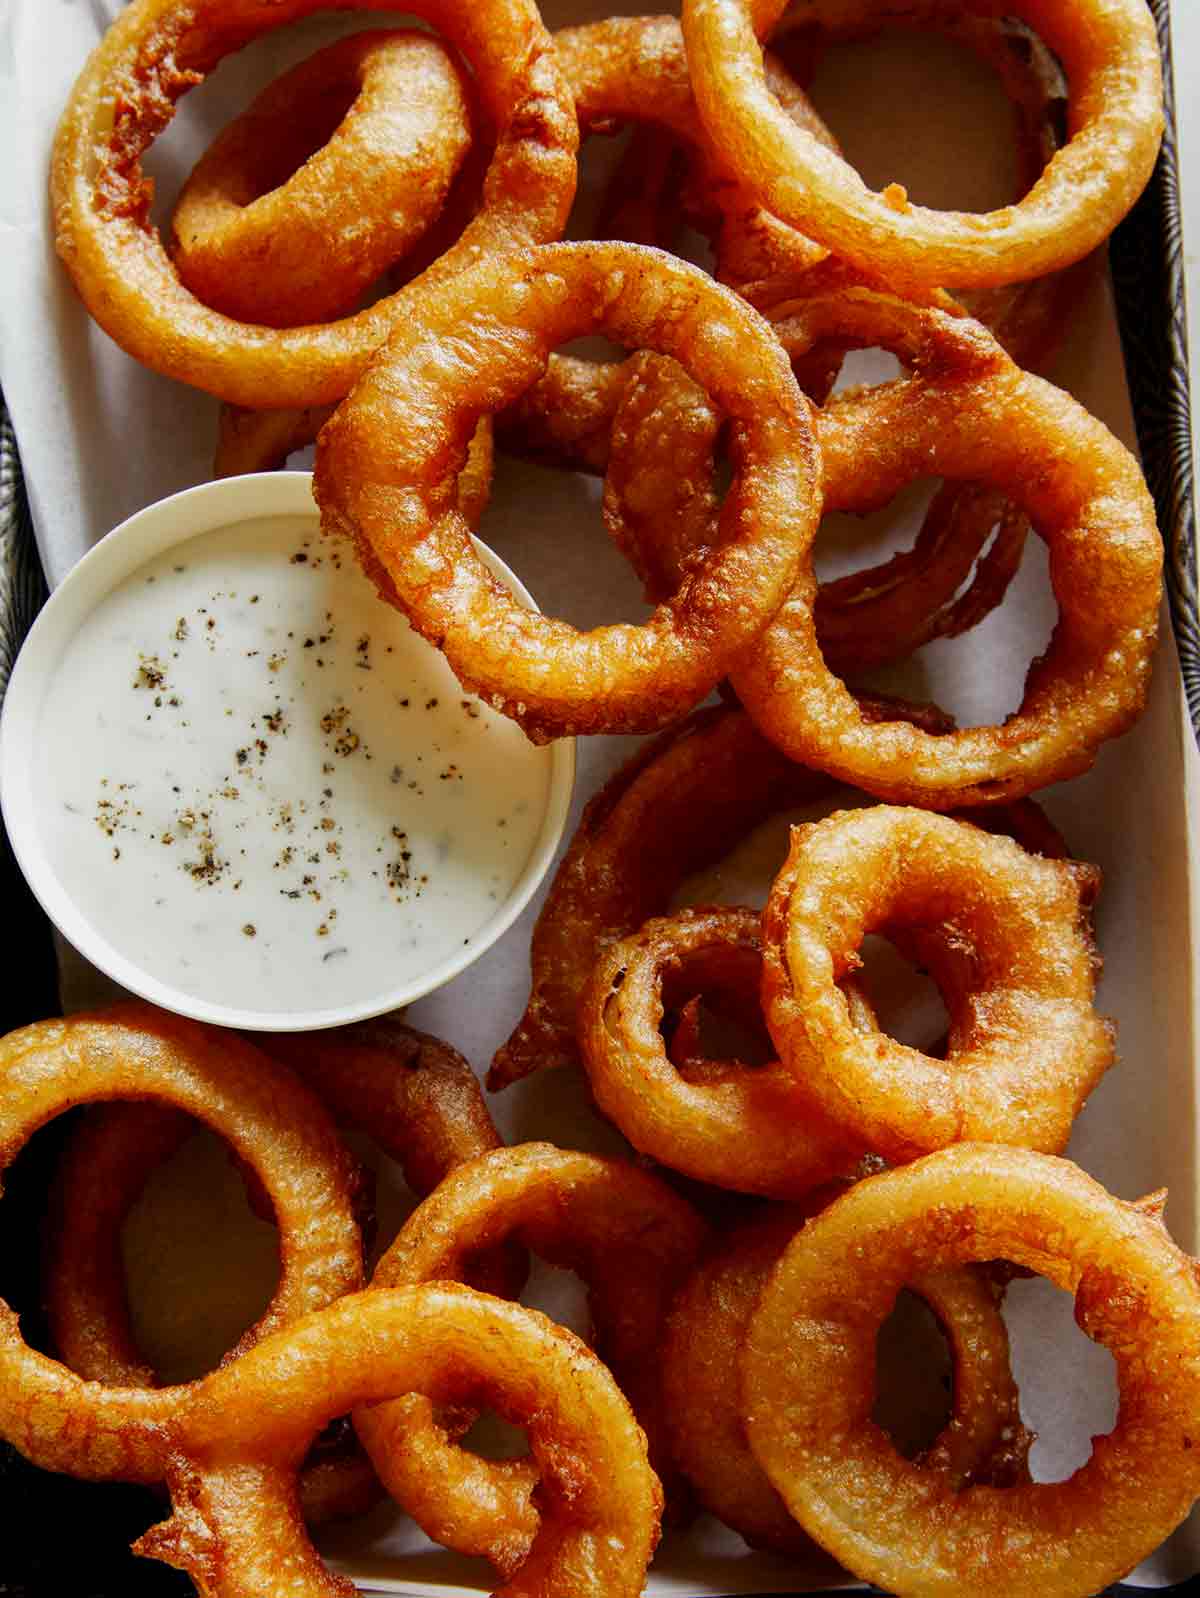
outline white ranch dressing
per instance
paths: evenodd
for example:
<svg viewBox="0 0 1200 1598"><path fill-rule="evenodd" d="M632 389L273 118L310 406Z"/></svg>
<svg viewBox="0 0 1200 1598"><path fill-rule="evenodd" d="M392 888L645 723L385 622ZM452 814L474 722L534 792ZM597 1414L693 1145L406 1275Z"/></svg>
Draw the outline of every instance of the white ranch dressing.
<svg viewBox="0 0 1200 1598"><path fill-rule="evenodd" d="M45 695L39 745L42 843L60 881L93 927L120 953L151 975L203 1001L264 1012L310 1011L367 1002L454 956L497 915L528 862L545 817L552 765L512 723L463 691L441 655L414 634L400 613L382 603L350 553L322 538L310 518L272 517L208 532L146 563L98 604L69 645Z"/></svg>

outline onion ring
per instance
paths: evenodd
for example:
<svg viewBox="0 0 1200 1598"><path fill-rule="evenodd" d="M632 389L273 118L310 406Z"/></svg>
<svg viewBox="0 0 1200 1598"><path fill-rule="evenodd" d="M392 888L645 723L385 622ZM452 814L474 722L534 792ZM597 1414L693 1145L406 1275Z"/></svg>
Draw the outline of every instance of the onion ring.
<svg viewBox="0 0 1200 1598"><path fill-rule="evenodd" d="M444 1405L483 1400L526 1430L540 1474L541 1520L523 1570L497 1590L494 1598L530 1598L569 1591L575 1598L640 1598L645 1571L658 1537L661 1490L646 1460L645 1441L627 1403L601 1363L576 1336L537 1313L448 1282L419 1287L371 1291L346 1297L209 1377L174 1432L177 1451L169 1480L176 1512L136 1543L134 1550L187 1570L210 1598L256 1598L277 1591L282 1571L295 1598L353 1598L354 1584L328 1570L305 1535L297 1513L294 1473L313 1435L334 1415L411 1391Z"/></svg>
<svg viewBox="0 0 1200 1598"><path fill-rule="evenodd" d="M834 0L809 13L800 24L801 33L816 32L822 40L870 36L886 25L934 30L967 49L994 70L1014 112L1019 192L1031 190L1066 139L1068 86L1060 64L1035 32L1007 17L988 18L964 12L949 17L918 5L883 19L872 0ZM1103 250L1069 268L1025 282L991 289L955 292L972 316L990 329L1014 361L1027 370L1041 371L1061 341L1072 312L1103 260Z"/></svg>
<svg viewBox="0 0 1200 1598"><path fill-rule="evenodd" d="M458 1169L415 1211L374 1271L372 1290L460 1279L475 1253L513 1238L554 1264L575 1270L588 1282L595 1345L647 1433L650 1462L664 1481L669 1505L681 1486L663 1439L656 1350L671 1297L695 1262L708 1233L699 1216L658 1178L628 1163L534 1143L493 1152ZM531 1497L538 1475L529 1461L491 1462L469 1454L452 1441L463 1425L446 1430L428 1399L411 1396L354 1415L359 1438L392 1496L435 1539L464 1552L484 1554L505 1575L520 1564L537 1529L538 1512Z"/></svg>
<svg viewBox="0 0 1200 1598"><path fill-rule="evenodd" d="M366 571L397 598L415 629L440 647L461 682L540 741L568 733L654 730L704 697L763 628L789 590L815 523L819 470L808 409L779 346L745 302L672 257L636 245L541 245L514 278L499 280L492 260L428 291L410 290L411 320L396 329L384 353L325 427L318 442L314 489L326 530L353 538ZM502 408L536 380L555 344L598 330L684 358L732 422L735 477L721 516L721 541L645 626L617 625L587 633L525 609L492 577L470 547L462 517L449 502L449 491L481 407ZM452 364L437 354L451 336L458 354Z"/></svg>
<svg viewBox="0 0 1200 1598"><path fill-rule="evenodd" d="M716 1070L709 1061L700 1081L683 1076L668 1057L661 1031L664 979L680 971L703 992L750 989L756 995L762 962L759 916L747 909L690 910L646 922L636 934L609 945L597 962L579 1000L578 1031L580 1049L597 1104L639 1152L678 1172L720 1187L778 1198L798 1198L833 1176L851 1171L864 1149L813 1106L788 1067L776 1061L757 1068L726 1060Z"/></svg>
<svg viewBox="0 0 1200 1598"><path fill-rule="evenodd" d="M188 1116L152 1105L118 1104L92 1112L76 1132L59 1163L53 1200L58 1221L51 1227L43 1277L45 1305L54 1345L67 1367L85 1379L122 1387L157 1387L159 1379L138 1350L131 1325L120 1250L120 1230L152 1171L170 1157L194 1128ZM459 1053L441 1040L389 1018L315 1034L257 1034L261 1047L302 1079L342 1125L367 1133L385 1155L399 1163L409 1186L419 1197L430 1193L449 1169L501 1145L473 1072ZM364 1513L381 1495L378 1480L360 1451L340 1445L307 1461L300 1479L301 1509L308 1525ZM520 1251L507 1249L473 1262L472 1285L508 1296L520 1292L526 1263Z"/></svg>
<svg viewBox="0 0 1200 1598"><path fill-rule="evenodd" d="M57 250L88 310L115 341L146 366L246 407L302 407L339 401L394 326L412 316L412 285L355 315L330 324L272 331L230 319L203 305L181 284L149 219L150 187L142 175L141 156L170 120L179 97L202 80L224 55L270 29L319 10L323 0L240 0L232 10L226 0L138 0L117 17L80 74L59 125L53 152L51 186ZM495 154L485 180L482 207L457 242L424 276L444 281L482 254L495 259L559 235L573 197L578 132L570 94L556 66L553 47L532 0L497 0L485 10L461 0L415 0L410 10L442 29L471 66L485 114L498 130ZM387 10L387 0L345 0L347 10Z"/></svg>
<svg viewBox="0 0 1200 1598"><path fill-rule="evenodd" d="M781 1256L808 1219L842 1189L821 1189L806 1206L775 1208L728 1233L694 1271L673 1303L661 1354L668 1429L676 1459L693 1484L704 1506L756 1547L818 1563L815 1575L826 1585L841 1573L794 1519L759 1466L746 1439L737 1360L729 1356L741 1347L761 1292ZM950 1344L954 1376L950 1422L916 1463L947 1475L955 1490L979 1480L1002 1486L1028 1480L1027 1455L1033 1437L1021 1424L1017 1391L1011 1374L1008 1339L995 1284L982 1272L967 1268L926 1275L911 1289L928 1305Z"/></svg>
<svg viewBox="0 0 1200 1598"><path fill-rule="evenodd" d="M539 1069L577 1063L576 1016L578 1001L597 959L610 944L632 933L650 916L665 913L676 890L688 876L723 858L743 836L775 812L813 803L836 792L834 782L783 757L741 710L721 707L698 711L640 748L587 803L574 837L558 867L531 939L532 992L525 1012L493 1060L485 1085L494 1092ZM917 716L919 709L895 702L875 701L878 715ZM929 711L926 725L937 726L936 713Z"/></svg>
<svg viewBox="0 0 1200 1598"><path fill-rule="evenodd" d="M1195 1265L1172 1243L1161 1222L1161 1199L1140 1205L1123 1204L1069 1162L1013 1148L961 1145L859 1183L807 1225L783 1255L752 1318L743 1359L743 1395L748 1436L755 1455L796 1519L850 1570L892 1592L961 1598L1008 1598L1017 1591L1066 1598L1104 1590L1154 1549L1184 1517L1200 1490L1200 1460L1190 1431L1200 1407L1200 1298ZM1028 1267L1075 1296L1077 1324L1115 1357L1120 1399L1115 1429L1093 1442L1091 1458L1068 1481L954 1491L952 1484L903 1460L870 1418L877 1329L903 1286L935 1272L997 1258Z"/></svg>
<svg viewBox="0 0 1200 1598"><path fill-rule="evenodd" d="M157 1388L162 1385L156 1371L144 1358L134 1336L125 1286L120 1231L152 1172L167 1161L195 1130L195 1123L187 1114L152 1104L119 1103L90 1109L72 1135L57 1167L41 1282L54 1350L69 1369L86 1380L120 1388ZM314 1526L367 1512L383 1492L365 1456L339 1438L320 1439L300 1478L301 1509L306 1523ZM274 1212L251 1167L242 1168L259 1217L273 1222Z"/></svg>
<svg viewBox="0 0 1200 1598"><path fill-rule="evenodd" d="M797 71L796 54L804 59L798 75L808 85L822 50L830 43L874 37L884 28L914 28L938 33L971 52L995 72L1014 112L1018 191L1031 190L1066 139L1067 83L1060 64L1036 33L1010 16L990 18L963 12L952 16L917 5L882 16L873 0L821 0L785 23L774 44L791 72ZM1040 372L1060 342L1075 305L1085 293L1104 256L1100 250L1073 267L1027 282L982 290L954 291L972 316L990 329L1019 366ZM787 278L787 266L769 263L755 277ZM764 284L748 290L753 301L760 304Z"/></svg>
<svg viewBox="0 0 1200 1598"><path fill-rule="evenodd" d="M699 116L741 179L775 214L871 276L883 275L898 292L919 292L940 284L982 287L1034 278L1067 266L1100 245L1137 199L1152 171L1163 127L1161 67L1154 24L1142 0L1095 0L1082 6L1062 0L1014 0L1008 10L1031 24L1062 62L1070 85L1070 138L1023 201L985 215L935 211L911 204L899 184L874 194L841 158L793 123L775 101L765 81L756 33L764 36L785 10L786 0L683 0L682 25ZM837 18L837 3L815 12Z"/></svg>
<svg viewBox="0 0 1200 1598"><path fill-rule="evenodd" d="M852 694L822 662L812 623L812 564L763 637L731 673L735 690L760 727L793 758L825 770L883 799L943 810L1005 801L1089 769L1102 742L1128 731L1144 706L1158 624L1162 553L1151 501L1136 462L1108 430L1061 391L1017 368L979 324L859 289L798 301L788 308L789 338L849 337L890 349L913 367L914 377L833 398L818 415L827 509L874 509L919 474L984 481L1028 509L1050 552L1050 574L1060 616L1048 649L1030 668L1021 707L999 727L973 727L934 737L900 723L884 727L861 719Z"/></svg>
<svg viewBox="0 0 1200 1598"><path fill-rule="evenodd" d="M1113 1059L1113 1029L1092 1007L1098 958L1091 936L1089 908L1100 878L1095 868L1028 855L1012 841L924 811L882 806L839 814L793 830L791 849L763 913L763 1010L773 1041L810 1098L834 1124L895 1164L960 1140L1006 1143L1056 1154L1065 1146L1078 1111ZM837 984L856 967L864 935L894 930L919 937L922 959L940 985L950 1016L949 1051L942 1061L854 1024Z"/></svg>
<svg viewBox="0 0 1200 1598"><path fill-rule="evenodd" d="M129 1002L99 1014L33 1024L0 1041L0 1167L6 1168L29 1137L57 1114L80 1103L123 1098L146 1100L184 1110L218 1131L259 1175L276 1211L280 1238L281 1280L264 1315L245 1333L227 1359L234 1360L264 1337L362 1284L362 1242L352 1210L357 1172L320 1103L282 1068L232 1035L178 1019L144 1005ZM151 1388L89 1384L23 1342L15 1314L0 1304L0 1432L35 1464L90 1479L159 1482L165 1474L171 1424L196 1384Z"/></svg>
<svg viewBox="0 0 1200 1598"><path fill-rule="evenodd" d="M472 139L470 94L459 65L438 39L411 30L365 32L334 42L275 81L210 146L183 186L172 221L172 257L182 282L198 299L236 320L279 328L324 321L347 313L385 269L401 259L440 211Z"/></svg>
<svg viewBox="0 0 1200 1598"><path fill-rule="evenodd" d="M829 1177L863 1170L864 1144L831 1121L779 1062L751 1068L736 1060L707 1058L699 1033L699 994L719 999L718 1013L729 1013L750 1028L763 1023L759 999L762 959L759 916L745 909L687 909L646 923L638 931L605 946L584 985L577 1009L578 1043L597 1105L640 1152L672 1170L720 1187L778 1198L800 1198ZM1025 803L959 819L1013 837L1024 849L1059 861L1068 858L1065 843L1035 804ZM873 1011L851 976L840 982L850 1027L875 1044L880 1031ZM667 983L697 993L681 1007L668 1043L661 1036ZM941 963L926 934L898 939L918 965ZM1073 863L1068 868L1079 885L1082 900L1090 905L1098 884L1095 872Z"/></svg>

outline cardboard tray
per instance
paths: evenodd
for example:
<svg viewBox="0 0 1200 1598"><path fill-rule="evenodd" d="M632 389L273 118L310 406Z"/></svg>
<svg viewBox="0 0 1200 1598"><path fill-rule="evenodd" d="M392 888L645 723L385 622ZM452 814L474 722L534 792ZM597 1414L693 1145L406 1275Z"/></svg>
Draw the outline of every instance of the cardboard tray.
<svg viewBox="0 0 1200 1598"><path fill-rule="evenodd" d="M1110 964L1102 1005L1120 1016L1123 1064L1104 1085L1073 1149L1083 1163L1124 1196L1165 1179L1172 1185L1170 1224L1184 1246L1200 1245L1200 1183L1197 1179L1195 884L1200 854L1195 752L1170 642L1163 649L1150 711L1134 734L1104 752L1096 774L1051 793L1048 806L1082 857L1100 859L1108 874L1099 930ZM1169 555L1169 592L1183 678L1195 712L1200 713L1200 615L1197 603L1178 165L1172 136L1150 190L1113 240L1112 264L1134 416ZM0 1554L0 1593L32 1598L185 1593L192 1588L178 1572L128 1556L128 1542L161 1515L161 1500L137 1488L95 1486L46 1475L0 1446L0 1498L6 1535ZM43 1132L7 1175L0 1213L0 1293L21 1310L31 1340L40 1336L37 1275L43 1196L63 1129L61 1122ZM59 972L49 931L3 844L0 881L9 913L6 959L0 971L0 1023L5 1031L57 1010ZM4 614L2 674L44 591L11 429L0 420L0 610ZM449 1597L480 1592L478 1569L417 1548L397 1561L394 1534L334 1538L330 1551L366 1588ZM700 1557L669 1555L651 1575L651 1595L794 1592L785 1564L735 1555L728 1541L705 1534ZM460 1043L479 1067L503 1030L495 1017L478 1039L465 1035L460 1003L467 975L437 1000L426 1001L417 1019ZM1113 1590L1184 1590L1200 1563L1200 1535L1189 1527L1149 1574ZM475 972L481 1012L493 1001L504 1017L520 1007L505 965ZM547 1123L525 1105L496 1105L508 1136L538 1136ZM759 861L738 861L714 888L729 898L758 875ZM617 761L623 745L611 739L580 776L584 791ZM559 1083L547 1090L555 1117L569 1121L579 1110ZM33 481L44 484L48 441L41 435L23 440L38 464ZM588 552L567 552L563 586L577 584ZM578 18L584 7L550 2L544 7L551 22ZM1028 1351L1022 1390L1036 1389L1041 1350ZM1170 0L1154 0L1166 44ZM1115 1128L1133 1128L1129 1150L1119 1147ZM549 539L558 506L541 509ZM1065 1398L1088 1409L1087 1391ZM12 366L0 366L15 395ZM549 609L558 596L541 588ZM1119 826L1120 854L1110 840Z"/></svg>

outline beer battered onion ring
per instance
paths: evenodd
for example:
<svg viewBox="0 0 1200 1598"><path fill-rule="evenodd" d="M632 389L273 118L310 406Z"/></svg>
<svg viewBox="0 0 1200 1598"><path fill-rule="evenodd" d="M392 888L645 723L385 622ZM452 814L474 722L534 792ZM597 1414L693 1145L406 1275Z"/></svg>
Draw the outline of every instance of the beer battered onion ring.
<svg viewBox="0 0 1200 1598"><path fill-rule="evenodd" d="M763 1023L759 997L762 969L760 918L749 910L719 907L687 910L646 922L639 931L607 946L586 981L577 1011L579 1045L597 1104L639 1151L673 1170L717 1186L779 1198L802 1197L831 1175L859 1172L867 1155L862 1143L830 1120L779 1063L750 1067L735 1059L708 1059L700 1037L700 996L750 1031ZM975 827L1008 836L1030 852L1061 861L1068 857L1063 840L1032 800L959 818ZM839 983L850 1027L876 1040L880 1031L870 1003L851 975ZM921 967L937 955L929 947L930 932L898 934L897 945ZM678 991L669 1004L676 1022L666 1043L661 1031L669 984ZM1088 900L1095 886L1095 873L1073 864Z"/></svg>
<svg viewBox="0 0 1200 1598"><path fill-rule="evenodd" d="M800 1198L820 1183L854 1168L866 1147L827 1118L801 1090L792 1071L777 1061L756 1068L736 1061L707 1062L701 1079L682 1075L668 1054L662 1033L664 982L679 973L688 986L708 996L732 990L735 1006L748 990L756 1012L762 959L759 915L747 909L708 908L650 920L635 934L610 945L599 958L579 1000L578 1040L596 1103L639 1152L680 1173L720 1187L777 1198Z"/></svg>
<svg viewBox="0 0 1200 1598"><path fill-rule="evenodd" d="M86 1379L124 1387L156 1387L159 1379L138 1350L131 1324L120 1244L121 1229L152 1171L169 1158L194 1128L188 1116L153 1105L115 1104L92 1112L74 1135L59 1163L53 1200L58 1221L50 1233L43 1279L46 1312L56 1350L72 1371ZM313 1034L257 1034L257 1043L306 1082L340 1124L368 1134L384 1154L398 1162L412 1191L423 1198L456 1166L501 1144L470 1064L447 1043L390 1018ZM339 1441L308 1459L300 1476L300 1502L305 1521L312 1526L366 1512L383 1490L362 1452ZM472 1261L471 1286L509 1296L519 1293L527 1270L523 1251L508 1247Z"/></svg>
<svg viewBox="0 0 1200 1598"><path fill-rule="evenodd" d="M187 1570L208 1598L256 1598L278 1591L282 1571L292 1598L353 1598L354 1583L328 1570L305 1534L296 1509L295 1472L313 1436L335 1415L410 1392L442 1406L484 1402L527 1432L539 1472L541 1520L522 1570L496 1590L493 1598L534 1598L567 1591L575 1598L638 1598L658 1536L662 1491L647 1461L645 1440L625 1398L601 1363L574 1334L531 1310L447 1282L424 1286L370 1291L345 1297L206 1378L174 1431L176 1451L168 1481L175 1506L171 1519L146 1533L134 1550Z"/></svg>
<svg viewBox="0 0 1200 1598"><path fill-rule="evenodd" d="M341 400L397 321L410 321L412 285L354 315L329 324L270 330L232 319L202 304L182 285L149 218L150 188L142 173L141 156L171 119L178 97L203 80L223 56L271 29L321 9L325 0L241 0L232 10L226 0L137 0L117 17L82 70L60 122L53 150L51 188L57 249L91 315L120 346L148 367L246 407L309 407ZM531 0L499 0L483 9L467 0L415 0L408 10L442 30L471 68L484 113L497 130L495 153L485 179L481 208L455 244L423 276L444 281L483 254L497 275L496 261L560 233L574 194L578 132L571 95L556 65L552 43ZM344 9L387 10L389 0L347 0Z"/></svg>
<svg viewBox="0 0 1200 1598"><path fill-rule="evenodd" d="M55 1116L81 1103L118 1099L146 1100L185 1111L218 1132L259 1177L274 1207L279 1233L280 1281L268 1308L226 1358L235 1360L262 1338L362 1285L362 1240L353 1212L357 1172L320 1102L286 1070L233 1035L182 1020L141 1004L127 1003L98 1014L38 1023L11 1034L0 1043L0 1167L6 1168L31 1135ZM171 1447L170 1429L197 1383L155 1388L89 1383L24 1343L15 1314L0 1303L0 1434L41 1467L95 1480L162 1481Z"/></svg>
<svg viewBox="0 0 1200 1598"><path fill-rule="evenodd" d="M952 1598L1009 1598L1017 1592L1068 1598L1105 1589L1156 1548L1185 1516L1200 1491L1200 1460L1193 1429L1200 1410L1200 1299L1195 1266L1171 1241L1161 1222L1161 1195L1140 1205L1122 1203L1071 1163L1016 1148L962 1145L859 1183L807 1225L783 1255L751 1321L741 1369L747 1431L754 1454L793 1514L847 1569L889 1591ZM1090 1459L1066 1481L956 1490L952 1483L903 1460L870 1417L878 1330L902 1286L968 1263L1000 1259L1025 1267L1075 1296L1075 1320L1115 1361L1120 1403L1114 1430L1094 1440Z"/></svg>
<svg viewBox="0 0 1200 1598"><path fill-rule="evenodd" d="M788 856L763 913L763 1009L772 1040L806 1094L834 1124L895 1164L959 1141L1006 1143L1056 1154L1065 1147L1074 1119L1113 1058L1113 1029L1093 1008L1098 957L1091 935L1089 909L1099 883L1096 868L1029 855L1016 843L947 817L913 809L878 806L795 828ZM914 934L950 1014L946 1059L935 1059L853 1019L838 984L856 969L865 935Z"/></svg>
<svg viewBox="0 0 1200 1598"><path fill-rule="evenodd" d="M670 1299L695 1263L708 1233L696 1211L655 1176L626 1162L532 1143L487 1154L452 1172L412 1215L375 1269L371 1290L460 1279L476 1253L514 1239L555 1265L577 1271L588 1284L594 1346L627 1398L647 1435L650 1461L665 1485L668 1504L678 1499L680 1484L663 1437L657 1350ZM458 1447L427 1398L408 1396L354 1415L358 1436L393 1498L435 1540L466 1553L484 1554L505 1575L521 1564L539 1523L532 1495L539 1481L530 1461L486 1461Z"/></svg>
<svg viewBox="0 0 1200 1598"><path fill-rule="evenodd" d="M738 1359L756 1303L775 1265L804 1223L843 1189L836 1187L816 1192L807 1206L775 1208L731 1231L697 1267L674 1300L661 1353L666 1420L675 1457L706 1508L755 1546L800 1559L817 1562L822 1585L834 1578L833 1563L797 1523L755 1459L745 1435ZM911 1289L930 1309L949 1343L953 1372L952 1409L947 1425L915 1464L944 1473L956 1490L980 1479L999 1486L1028 1480L1027 1453L1033 1438L1020 1421L1018 1393L1010 1369L1008 1338L994 1281L970 1267L924 1276Z"/></svg>
<svg viewBox="0 0 1200 1598"><path fill-rule="evenodd" d="M889 7L885 15L874 0L810 0L781 23L771 47L781 53L788 72L807 88L827 45L875 37L883 30L906 28L937 33L972 54L994 72L1013 112L1017 164L1015 192L1022 195L1033 188L1068 135L1066 126L1067 84L1060 64L1036 33L1010 16L974 15L962 8L947 9L918 3ZM954 289L957 297L977 319L988 325L1019 365L1038 371L1059 339L1103 251L1089 263L1028 281L982 290ZM787 257L764 250L758 268L747 274L754 279L788 279ZM755 304L768 285L757 281L745 290Z"/></svg>
<svg viewBox="0 0 1200 1598"><path fill-rule="evenodd" d="M1157 633L1163 555L1152 503L1136 461L1108 430L1065 393L1016 367L980 324L853 287L835 295L797 301L788 308L789 336L818 340L832 335L884 346L913 368L913 376L832 398L818 415L826 510L877 509L914 477L932 475L993 485L1028 512L1049 549L1050 578L1060 614L1047 650L1029 669L1021 705L1002 725L965 728L935 737L904 723L881 725L862 716L852 693L823 663L815 637L812 604L816 583L807 555L801 580L758 643L737 664L730 678L743 704L764 732L791 756L887 800L943 810L1005 801L1089 769L1102 742L1126 732L1143 709Z"/></svg>
<svg viewBox="0 0 1200 1598"><path fill-rule="evenodd" d="M118 1103L91 1108L71 1137L57 1167L42 1278L44 1302L55 1352L69 1369L86 1380L123 1388L155 1388L161 1385L157 1372L146 1362L134 1336L125 1285L120 1231L152 1172L168 1160L196 1129L188 1115L152 1104ZM378 1501L383 1491L367 1458L341 1435L319 1439L300 1476L300 1508L306 1523L314 1526L364 1513ZM242 1168L256 1214L273 1222L273 1211L251 1168Z"/></svg>
<svg viewBox="0 0 1200 1598"><path fill-rule="evenodd" d="M610 944L636 931L649 917L666 913L675 892L689 875L719 861L747 833L776 812L820 801L837 791L834 781L783 756L738 708L720 707L698 711L640 748L590 800L556 873L534 928L531 943L531 995L521 1019L493 1059L487 1078L488 1089L497 1091L538 1070L579 1063L576 1020L578 1001L597 959ZM870 705L875 715L921 718L929 728L952 726L935 709L879 699ZM1006 821L1042 814L1031 803L998 809Z"/></svg>
<svg viewBox="0 0 1200 1598"><path fill-rule="evenodd" d="M1036 278L1071 264L1102 243L1136 200L1153 170L1163 126L1161 67L1153 18L1142 0L1015 0L1005 9L1033 26L1062 63L1069 83L1069 139L1028 194L1015 204L987 214L940 212L913 205L897 183L872 193L848 164L792 121L775 101L765 80L757 35L765 36L784 11L788 0L683 0L682 26L699 117L740 178L773 213L871 276L883 275L899 292L919 292L945 283L968 289ZM818 10L836 20L837 4ZM966 9L981 12L986 6L967 0Z"/></svg>
<svg viewBox="0 0 1200 1598"><path fill-rule="evenodd" d="M653 731L703 698L765 626L791 588L816 525L820 470L810 413L782 350L756 312L699 271L655 250L625 244L540 246L510 279L490 261L447 282L409 290L409 315L318 439L314 488L326 530L353 539L365 570L400 604L416 631L439 647L464 686L515 720L535 742L578 732ZM475 555L451 491L480 410L503 408L538 379L554 345L597 331L681 358L730 420L734 476L721 516L719 542L645 625L617 624L586 633L520 606Z"/></svg>
<svg viewBox="0 0 1200 1598"><path fill-rule="evenodd" d="M437 217L473 138L469 92L460 67L439 39L409 29L366 32L333 43L270 84L245 112L224 128L193 170L180 195L172 221L172 258L183 284L208 305L242 322L281 327L320 322L345 314L387 268L400 259Z"/></svg>

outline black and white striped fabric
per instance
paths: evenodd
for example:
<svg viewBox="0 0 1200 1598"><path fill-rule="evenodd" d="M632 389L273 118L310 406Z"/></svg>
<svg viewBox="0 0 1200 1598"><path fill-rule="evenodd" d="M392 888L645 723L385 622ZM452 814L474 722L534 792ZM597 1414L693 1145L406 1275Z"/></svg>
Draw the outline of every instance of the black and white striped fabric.
<svg viewBox="0 0 1200 1598"><path fill-rule="evenodd" d="M45 597L45 584L37 556L28 504L21 473L15 438L7 412L0 396L0 701L4 694L13 662L21 643Z"/></svg>
<svg viewBox="0 0 1200 1598"><path fill-rule="evenodd" d="M1166 69L1167 129L1159 162L1145 194L1112 239L1110 258L1127 374L1146 477L1155 500L1166 553L1166 582L1187 700L1194 729L1200 738L1200 595L1189 380L1183 242L1171 58L1169 0L1152 0Z"/></svg>

